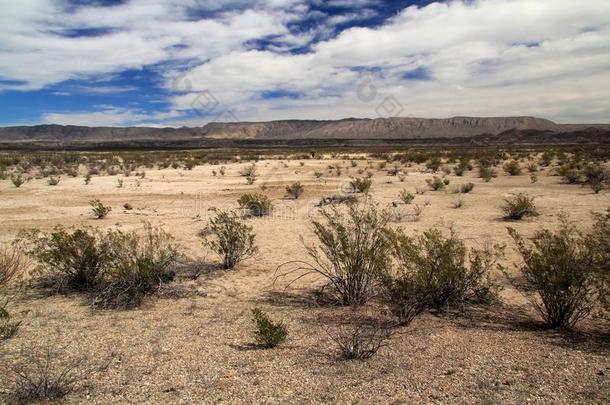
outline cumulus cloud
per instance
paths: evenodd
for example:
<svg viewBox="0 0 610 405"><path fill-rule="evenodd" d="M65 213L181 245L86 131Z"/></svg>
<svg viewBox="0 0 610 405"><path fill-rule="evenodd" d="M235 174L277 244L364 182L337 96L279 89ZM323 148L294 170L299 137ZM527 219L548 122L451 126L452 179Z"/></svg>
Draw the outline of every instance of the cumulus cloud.
<svg viewBox="0 0 610 405"><path fill-rule="evenodd" d="M146 122L174 124L192 121L192 110L202 110L201 96L213 97L221 107L232 110L239 119L258 120L289 118L341 118L349 116L379 117L380 105L390 97L403 108L393 110L403 115L437 117L460 115L536 115L562 122L610 122L610 20L610 3L606 0L488 0L435 2L425 6L408 6L379 24L358 26L357 21L374 17L384 2L361 0L356 8L353 2L335 0L331 2L286 0L225 1L131 0L113 7L90 6L69 10L62 1L26 0L22 8L8 3L0 20L0 88L37 89L66 80L119 72L126 69L154 66L162 77L171 117L136 113L123 106L123 111L105 110L93 118L82 114L46 115L43 119L80 120L88 118L116 123ZM363 83L374 86L375 98L358 96ZM325 6L346 11L331 15L319 8ZM346 21L356 25L340 31L333 28ZM214 116L214 111L199 111L201 117ZM296 28L300 21L319 22ZM71 35L87 29L93 34Z"/></svg>

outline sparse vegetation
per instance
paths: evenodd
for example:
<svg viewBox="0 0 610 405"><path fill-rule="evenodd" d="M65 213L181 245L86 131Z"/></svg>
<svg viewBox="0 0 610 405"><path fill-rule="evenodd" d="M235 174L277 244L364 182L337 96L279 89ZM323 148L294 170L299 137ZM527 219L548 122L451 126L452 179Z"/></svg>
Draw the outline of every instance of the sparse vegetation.
<svg viewBox="0 0 610 405"><path fill-rule="evenodd" d="M408 205L414 200L415 196L404 189L400 191L398 196L399 196L400 199L404 204Z"/></svg>
<svg viewBox="0 0 610 405"><path fill-rule="evenodd" d="M550 327L572 327L590 313L593 307L594 292L595 258L590 249L585 238L564 218L560 228L555 232L544 229L536 232L530 242L526 242L520 234L512 228L507 229L516 243L523 260L521 270L525 280L537 296L533 301L544 321Z"/></svg>
<svg viewBox="0 0 610 405"><path fill-rule="evenodd" d="M328 335L338 347L339 351L339 358L343 360L365 360L372 357L383 347L387 346L388 342L392 335L391 330L388 326L376 324L370 324L365 321L361 321L354 325L344 325L334 332L327 331Z"/></svg>
<svg viewBox="0 0 610 405"><path fill-rule="evenodd" d="M254 243L255 235L252 231L252 227L248 226L240 221L234 213L220 212L210 222L207 228L203 230L204 244L208 247L222 258L224 269L233 269L240 262L245 259L253 256L258 250Z"/></svg>
<svg viewBox="0 0 610 405"><path fill-rule="evenodd" d="M539 215L534 202L534 197L531 197L524 193L521 193L505 199L502 208L505 219L520 220L525 217L534 217Z"/></svg>
<svg viewBox="0 0 610 405"><path fill-rule="evenodd" d="M369 178L354 178L349 183L353 193L368 193L372 184L372 180Z"/></svg>
<svg viewBox="0 0 610 405"><path fill-rule="evenodd" d="M270 214L272 210L272 204L270 200L266 195L259 193L247 193L249 194L244 194L239 198L238 202L240 209L246 209L251 216L260 217L265 216Z"/></svg>
<svg viewBox="0 0 610 405"><path fill-rule="evenodd" d="M304 191L304 188L299 181L294 183L288 186L286 186L286 191L288 195L295 199L297 199L302 195Z"/></svg>
<svg viewBox="0 0 610 405"><path fill-rule="evenodd" d="M388 236L388 228L389 214L385 211L380 211L375 207L348 203L346 213L335 207L321 211L323 221L313 220L314 232L318 239L318 245L306 245L307 251L313 263L299 261L289 262L281 266L295 265L306 274L318 274L329 280L325 287L340 305L363 305L376 294L375 286L379 275L386 271L391 264L390 253L392 246Z"/></svg>
<svg viewBox="0 0 610 405"><path fill-rule="evenodd" d="M92 206L92 211L94 215L97 219L102 219L106 217L112 210L112 207L106 206L98 199L90 201L90 205Z"/></svg>
<svg viewBox="0 0 610 405"><path fill-rule="evenodd" d="M460 192L463 193L469 193L474 189L475 185L474 183L470 182L463 184L460 187Z"/></svg>
<svg viewBox="0 0 610 405"><path fill-rule="evenodd" d="M512 160L508 162L506 162L503 166L503 170L508 174L511 176L515 176L521 174L521 170L522 170L518 160Z"/></svg>
<svg viewBox="0 0 610 405"><path fill-rule="evenodd" d="M442 178L435 176L431 179L426 179L426 182L431 189L435 191L445 190L445 185L446 185Z"/></svg>
<svg viewBox="0 0 610 405"><path fill-rule="evenodd" d="M253 321L256 327L254 334L257 341L263 348L273 348L285 341L288 334L288 330L286 326L283 322L273 322L268 315L259 308L253 308L252 313Z"/></svg>

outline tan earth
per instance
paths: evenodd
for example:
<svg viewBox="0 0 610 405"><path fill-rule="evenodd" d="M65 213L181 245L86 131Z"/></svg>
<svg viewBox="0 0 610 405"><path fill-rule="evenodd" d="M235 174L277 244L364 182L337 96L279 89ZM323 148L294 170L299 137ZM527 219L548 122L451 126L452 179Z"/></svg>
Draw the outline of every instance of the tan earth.
<svg viewBox="0 0 610 405"><path fill-rule="evenodd" d="M300 237L314 242L310 220L321 197L340 193L346 180L368 164L362 159L354 169L348 162L328 159L314 160L264 160L257 163L259 179L251 186L238 173L247 163L227 164L226 176L212 176L218 166L199 166L190 171L180 169L148 170L138 187L136 177L94 176L89 186L80 178L63 177L57 186L48 186L46 179L35 179L16 189L9 180L0 181L0 243L9 244L21 229L51 230L55 225L129 229L141 227L142 220L161 225L176 238L191 263L199 261L202 274L197 277L186 271L158 297L150 297L142 307L134 310L93 310L82 295L48 296L31 287L14 304L23 323L14 337L1 343L0 389L10 393L10 368L21 350L43 350L50 345L67 354L60 361L84 355L91 367L109 362L108 367L82 379L70 394L59 401L67 403L453 403L610 403L610 349L608 325L597 319L585 320L573 333L540 329L540 318L527 298L515 290L500 272L493 274L503 287L503 305L493 308L466 308L462 314L424 314L407 327L399 328L387 345L368 361L344 361L337 359L336 347L326 331L355 316L354 309L317 305L312 293L321 280L312 278L285 289L286 280L273 281L276 268L286 261L307 259ZM591 211L604 212L610 204L607 190L595 195L589 188L564 184L547 170L539 173L539 182L532 184L527 174L511 177L502 173L488 184L476 177L476 169L459 178L451 173L448 190L417 195L413 204L427 205L419 221L404 218L391 223L414 233L432 226L454 227L471 247L490 241L507 244L507 256L502 262L516 275L514 262L519 261L505 227L511 226L528 236L541 226L556 227L561 211L584 230L592 223ZM254 227L260 252L231 271L210 270L218 265L218 257L205 250L198 235L214 209L234 209L241 193L259 191L264 183L275 207L273 216L246 220ZM402 188L413 193L432 175L420 173L417 166L410 167L403 182L378 169L374 160L371 198L383 207L392 206ZM288 324L289 340L277 348L265 350L253 347L251 308L257 306ZM504 198L519 191L535 195L540 217L516 222L502 221L500 206ZM88 201L97 198L114 209L104 220L93 219ZM299 180L306 190L299 200L286 199L284 187ZM451 189L470 180L476 185L471 194L452 194ZM343 166L342 177L328 174L327 165L339 163ZM451 203L461 197L465 206L455 209ZM399 204L398 212L411 212L413 207ZM129 212L121 207L127 202L135 208ZM372 306L358 311L376 314ZM117 179L123 178L124 186L119 189ZM318 180L314 171L325 172Z"/></svg>

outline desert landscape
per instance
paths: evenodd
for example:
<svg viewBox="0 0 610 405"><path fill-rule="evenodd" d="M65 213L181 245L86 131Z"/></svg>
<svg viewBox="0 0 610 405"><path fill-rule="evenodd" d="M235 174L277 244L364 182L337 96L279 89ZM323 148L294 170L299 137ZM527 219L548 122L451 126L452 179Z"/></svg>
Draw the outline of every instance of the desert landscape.
<svg viewBox="0 0 610 405"><path fill-rule="evenodd" d="M173 279L149 290L136 306L96 308L91 293L41 282L53 269L36 272L36 257L22 260L27 273L11 286L10 319L20 322L13 335L2 341L2 396L6 402L25 400L21 377L66 372L66 391L56 397L67 403L320 402L345 403L377 402L486 403L606 403L610 398L610 367L609 322L597 309L572 328L547 328L532 302L539 301L534 291L525 287L519 268L523 261L507 226L530 238L541 228L558 229L562 212L579 230L586 231L594 224L593 212L604 214L610 205L607 188L596 192L580 177L570 185L565 169L583 155L607 166L605 158L589 153L552 153L523 148L511 151L489 150L477 159L442 150L432 154L404 152L268 151L259 155L250 151L230 151L220 158L206 151L74 153L2 154L4 180L0 181L0 243L9 251L22 231L35 228L48 233L58 226L71 230L88 228L143 232L145 222L172 235L179 254L172 266ZM336 209L345 213L354 198L362 211L375 206L388 213L387 226L415 236L433 227L448 235L452 228L468 248L482 248L488 244L505 245L504 254L488 273L500 290L497 300L487 304L456 301L438 309L425 308L404 325L397 320L381 293L383 285L374 285L378 293L360 305L342 305L320 291L329 280L317 274L301 278L283 270L285 262L311 261L305 245L320 247L313 221L324 221L321 212ZM230 269L223 269L222 259L202 239L202 230L222 212L232 212L252 230L257 251ZM271 349L259 343L251 309L259 308L287 328L286 340ZM355 330L361 331L364 346L379 338L379 350L368 358L347 360L339 345ZM501 206L520 193L532 197L539 215L508 221ZM268 196L272 208L259 216L237 203L247 193ZM492 157L493 176L481 178L480 166L487 156ZM101 220L92 212L91 200L112 208ZM13 181L17 167L23 170L24 183L17 188ZM370 188L360 191L353 182L370 179ZM286 187L299 183L302 193L291 193ZM511 175L510 163L521 169ZM434 178L443 179L436 191Z"/></svg>

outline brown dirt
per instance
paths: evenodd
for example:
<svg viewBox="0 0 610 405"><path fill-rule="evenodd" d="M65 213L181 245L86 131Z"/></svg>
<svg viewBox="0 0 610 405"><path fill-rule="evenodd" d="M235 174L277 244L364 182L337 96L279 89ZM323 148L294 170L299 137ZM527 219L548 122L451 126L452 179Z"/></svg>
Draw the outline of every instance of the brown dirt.
<svg viewBox="0 0 610 405"><path fill-rule="evenodd" d="M325 330L354 315L351 309L316 306L311 298L316 279L285 290L281 281L274 283L274 270L285 261L306 258L299 237L312 241L309 218L321 196L336 194L349 175L356 175L357 168L343 169L343 177L328 177L326 168L330 160L306 160L303 168L295 161L268 160L257 163L260 179L252 186L237 174L244 164L228 164L226 176L212 177L213 166L201 166L191 170L149 170L138 188L135 177L124 178L124 188L117 188L117 176L93 177L91 185L84 185L82 178L62 178L58 186L48 186L45 179L33 180L16 190L8 180L0 182L0 243L9 243L21 229L36 227L47 231L56 225L136 228L145 220L162 226L173 235L192 260L217 261L214 256L205 252L197 235L214 207L220 209L236 208L236 200L245 191L257 191L264 182L277 210L272 217L247 220L254 227L261 252L232 271L218 271L195 278L182 277L161 297L151 298L143 307L129 311L93 311L80 295L48 296L31 288L15 304L24 322L15 337L1 344L4 366L13 361L20 348L39 348L51 343L76 356L87 356L91 365L110 360L109 368L85 378L63 403L199 403L204 402L255 403L398 403L405 402L464 403L610 403L610 338L598 321L585 321L575 333L542 330L532 306L497 273L496 277L504 286L502 306L496 309L470 308L463 314L425 315L395 333L388 346L367 362L337 360L334 346ZM548 176L548 170L540 173L537 184L531 184L528 175L509 177L503 174L486 184L472 171L462 178L451 175L449 188L470 181L477 185L471 194L461 195L466 205L458 210L450 207L457 194L430 191L416 197L414 203L430 202L420 221L395 223L415 232L433 226L454 226L471 247L489 240L508 245L505 264L512 267L517 258L505 227L510 225L528 236L541 226L554 227L562 210L581 228L591 225L590 211L605 211L610 202L607 191L596 195L587 188L561 184L558 177ZM274 350L254 349L249 309L257 305L288 324L290 331L288 342ZM402 187L412 192L432 176L411 168L404 182L375 169L371 197L384 207L395 201ZM541 217L509 223L500 219L502 198L522 190L535 196ZM105 220L94 220L88 202L96 197L114 209ZM295 180L304 183L305 193L299 200L284 199L284 186ZM176 287L188 287L187 297L171 297ZM8 377L2 376L0 389L9 390ZM315 170L326 172L321 180L312 176ZM128 202L135 208L127 212L121 207Z"/></svg>

